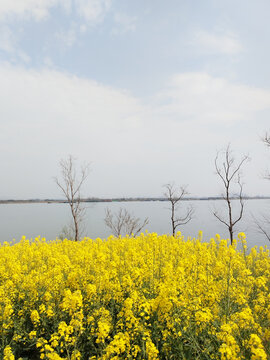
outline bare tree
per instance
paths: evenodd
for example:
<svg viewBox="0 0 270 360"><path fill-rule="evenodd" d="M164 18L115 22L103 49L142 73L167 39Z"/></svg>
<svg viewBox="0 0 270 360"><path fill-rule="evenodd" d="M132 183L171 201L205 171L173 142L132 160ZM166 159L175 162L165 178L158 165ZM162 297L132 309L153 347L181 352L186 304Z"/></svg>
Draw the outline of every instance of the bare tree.
<svg viewBox="0 0 270 360"><path fill-rule="evenodd" d="M67 159L62 159L59 164L61 171L61 181L57 177L53 179L62 191L70 207L71 212L73 221L73 228L74 240L78 242L80 235L82 222L83 220L85 209L82 205L81 192L81 188L87 177L89 173L89 165L81 166L80 172L79 176L76 167L76 162L73 156L69 155Z"/></svg>
<svg viewBox="0 0 270 360"><path fill-rule="evenodd" d="M137 218L129 213L126 209L122 208L120 208L118 212L115 214L112 213L110 209L107 208L106 211L105 218L104 220L106 225L112 230L113 234L117 237L128 234L130 237L133 233L135 237L143 228L145 226L148 224L148 218L145 218L143 222L138 218Z"/></svg>
<svg viewBox="0 0 270 360"><path fill-rule="evenodd" d="M215 160L215 166L216 172L222 181L226 192L222 195L227 204L228 214L227 218L222 217L216 209L214 212L214 216L227 227L229 232L231 245L233 241L234 226L242 219L244 209L243 192L243 183L241 180L241 168L244 163L250 159L248 155L243 156L241 160L237 164L234 158L230 149L230 143L225 150L221 153L220 151L217 152ZM238 214L235 218L233 215L232 206L232 199L238 199L240 204L240 209ZM232 193L232 187L233 183L237 183L238 189L238 193ZM221 160L220 158L224 158Z"/></svg>
<svg viewBox="0 0 270 360"><path fill-rule="evenodd" d="M262 234L270 241L270 230L269 232L270 225L270 221L269 217L263 214L260 215L260 220L253 215L252 214L254 222L259 232ZM265 132L264 136L261 139L264 144L268 147L270 148L270 136L268 132ZM264 176L265 179L270 180L270 172L266 170L266 174Z"/></svg>
<svg viewBox="0 0 270 360"><path fill-rule="evenodd" d="M187 224L192 218L193 214L194 214L194 210L192 206L189 206L186 211L182 216L177 216L177 214L176 213L182 201L187 194L188 196L187 187L183 186L178 189L173 183L170 183L163 186L167 189L166 190L164 194L167 199L170 203L171 216L172 234L174 236L177 228L181 225Z"/></svg>

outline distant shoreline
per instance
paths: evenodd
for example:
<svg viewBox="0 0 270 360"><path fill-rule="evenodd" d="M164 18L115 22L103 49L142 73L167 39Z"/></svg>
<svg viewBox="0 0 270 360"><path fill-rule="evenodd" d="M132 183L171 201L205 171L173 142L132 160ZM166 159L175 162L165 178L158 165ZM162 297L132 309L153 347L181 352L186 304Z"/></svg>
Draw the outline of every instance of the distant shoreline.
<svg viewBox="0 0 270 360"><path fill-rule="evenodd" d="M87 203L112 202L137 202L158 201L168 201L167 198L152 197L154 198L143 197L141 198L93 198L81 199L81 202ZM68 200L56 199L10 199L6 200L0 200L0 204L25 204L46 203L48 204L53 203L68 203ZM181 199L184 201L204 201L223 200L222 196L217 197L211 196L213 197L188 197ZM243 199L248 200L261 200L270 199L270 196L253 196L255 197L244 196ZM232 200L237 200L239 197L233 197Z"/></svg>

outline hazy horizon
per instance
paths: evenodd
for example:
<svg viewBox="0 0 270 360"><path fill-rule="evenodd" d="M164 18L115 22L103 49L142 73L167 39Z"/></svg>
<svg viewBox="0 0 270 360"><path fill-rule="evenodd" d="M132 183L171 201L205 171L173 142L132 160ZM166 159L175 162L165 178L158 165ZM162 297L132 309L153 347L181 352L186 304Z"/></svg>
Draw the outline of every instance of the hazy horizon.
<svg viewBox="0 0 270 360"><path fill-rule="evenodd" d="M129 197L131 196L113 197L109 196L105 197L99 197L94 196L90 197L81 197L82 202L89 200L94 201L95 199L100 200L117 200L120 202L128 202L128 199L141 201L149 201L144 199L151 199L155 200L162 199L161 201L170 201L166 197L162 196L150 197L152 196L137 196ZM35 197L35 198L29 197L31 198L0 198L0 201L40 201L65 201L66 203L67 199L63 196L55 198L50 197L46 198ZM191 200L204 200L216 198L218 200L225 200L222 195L218 194L217 195L205 196L185 196L182 201L193 199ZM270 198L270 195L262 195L258 194L253 196L249 196L248 194L244 194L243 196L244 200L246 198L252 200L253 198L260 199L260 198L265 199ZM238 195L231 195L231 200L238 200ZM123 201L120 199L124 199Z"/></svg>

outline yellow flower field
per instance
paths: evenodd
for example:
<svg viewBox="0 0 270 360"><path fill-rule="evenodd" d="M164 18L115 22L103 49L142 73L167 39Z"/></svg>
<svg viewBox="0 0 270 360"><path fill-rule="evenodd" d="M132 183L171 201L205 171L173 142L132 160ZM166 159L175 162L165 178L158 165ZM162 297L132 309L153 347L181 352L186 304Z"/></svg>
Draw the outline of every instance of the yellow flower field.
<svg viewBox="0 0 270 360"><path fill-rule="evenodd" d="M78 359L96 360L139 359L234 359L270 359L270 264L269 251L263 248L246 251L245 237L242 232L231 247L226 240L221 240L218 235L207 243L201 241L201 232L197 239L184 239L179 232L176 237L146 233L134 238L116 238L112 236L105 240L86 238L80 242L54 240L49 243L42 239L31 241L24 238L17 244L3 244L0 248L0 358L5 360L20 359Z"/></svg>

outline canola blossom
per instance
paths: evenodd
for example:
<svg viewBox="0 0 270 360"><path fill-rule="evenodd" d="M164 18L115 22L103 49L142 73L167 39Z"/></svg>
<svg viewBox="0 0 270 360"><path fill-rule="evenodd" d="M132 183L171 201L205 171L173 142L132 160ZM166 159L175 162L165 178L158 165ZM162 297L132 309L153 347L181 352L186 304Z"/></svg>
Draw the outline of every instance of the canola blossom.
<svg viewBox="0 0 270 360"><path fill-rule="evenodd" d="M33 242L24 238L17 244L4 243L0 248L0 358L6 360L24 359L73 360L99 360L136 359L147 360L170 359L207 359L236 360L241 359L264 360L270 357L270 261L268 248L253 248L248 253L244 234L240 233L232 245L217 235L207 243L202 241L200 232L197 239L186 239L179 233L175 236L146 233L136 237L117 238L112 236L105 240L86 238L79 242L57 240L50 242L37 238Z"/></svg>

